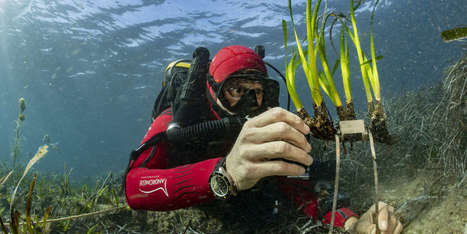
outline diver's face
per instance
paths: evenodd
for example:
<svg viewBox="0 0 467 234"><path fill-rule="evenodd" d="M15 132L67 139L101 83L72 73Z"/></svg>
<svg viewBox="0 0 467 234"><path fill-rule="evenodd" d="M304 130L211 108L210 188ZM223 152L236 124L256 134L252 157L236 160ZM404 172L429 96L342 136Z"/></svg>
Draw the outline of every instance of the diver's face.
<svg viewBox="0 0 467 234"><path fill-rule="evenodd" d="M263 99L263 88L262 84L258 81L254 81L246 79L235 78L227 80L223 87L224 96L232 108L239 102L243 95L247 93L249 90L253 90L256 95L256 100L259 108L261 106Z"/></svg>

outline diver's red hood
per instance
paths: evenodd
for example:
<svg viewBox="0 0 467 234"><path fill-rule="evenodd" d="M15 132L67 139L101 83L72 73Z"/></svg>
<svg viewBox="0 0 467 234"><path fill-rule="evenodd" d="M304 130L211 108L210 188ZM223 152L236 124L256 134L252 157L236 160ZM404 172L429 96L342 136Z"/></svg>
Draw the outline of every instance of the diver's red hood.
<svg viewBox="0 0 467 234"><path fill-rule="evenodd" d="M263 72L267 75L267 70L265 64L260 56L251 49L244 46L236 45L226 47L222 48L215 56L212 60L210 65L209 72L213 78L216 83L222 83L230 75L240 70L247 69L256 69Z"/></svg>

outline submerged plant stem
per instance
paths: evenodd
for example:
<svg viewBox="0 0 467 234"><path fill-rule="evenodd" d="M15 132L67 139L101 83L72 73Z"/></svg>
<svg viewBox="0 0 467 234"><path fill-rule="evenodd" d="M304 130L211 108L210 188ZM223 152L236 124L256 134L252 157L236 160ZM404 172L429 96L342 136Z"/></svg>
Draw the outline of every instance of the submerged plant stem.
<svg viewBox="0 0 467 234"><path fill-rule="evenodd" d="M27 229L30 233L34 233L33 226L31 219L31 212L32 196L32 192L33 192L37 177L37 174L34 174L32 181L30 185L26 203L26 223Z"/></svg>
<svg viewBox="0 0 467 234"><path fill-rule="evenodd" d="M378 214L379 208L379 202L378 183L378 173L377 168L376 155L374 145L373 137L371 133L371 131L368 132L369 136L371 153L372 157L373 165L374 185L375 191L375 214ZM376 225L376 233L380 233L380 231L378 227L378 215L375 215L375 216L373 220Z"/></svg>
<svg viewBox="0 0 467 234"><path fill-rule="evenodd" d="M340 173L340 140L338 135L335 135L336 149L336 170L335 179L334 190L332 208L332 214L330 227L329 234L332 234L333 232L335 217L336 210L337 206L337 199L338 193Z"/></svg>
<svg viewBox="0 0 467 234"><path fill-rule="evenodd" d="M2 219L0 216L0 223L2 230L4 234L8 234L8 230L4 224Z"/></svg>
<svg viewBox="0 0 467 234"><path fill-rule="evenodd" d="M48 223L64 221L87 217L92 216L98 215L110 212L128 208L128 206L121 206L119 207L115 207L102 210L88 213L76 215L69 216L60 218L52 219L47 219L46 222ZM5 226L10 226L14 225L14 223L5 223ZM25 223L19 223L19 221L17 225L21 225ZM43 223L43 222L44 221L40 222Z"/></svg>
<svg viewBox="0 0 467 234"><path fill-rule="evenodd" d="M22 125L25 118L24 112L26 108L25 98L20 98L18 102L19 104L19 110L18 119L16 120L15 137L15 141L13 149L11 153L12 159L12 168L15 168L17 159L20 155L21 141L22 129Z"/></svg>

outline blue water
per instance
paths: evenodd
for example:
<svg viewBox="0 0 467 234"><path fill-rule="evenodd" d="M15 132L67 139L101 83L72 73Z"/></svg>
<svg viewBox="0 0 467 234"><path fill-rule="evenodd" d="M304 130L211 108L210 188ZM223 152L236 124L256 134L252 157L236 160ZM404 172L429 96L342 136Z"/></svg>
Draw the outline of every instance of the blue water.
<svg viewBox="0 0 467 234"><path fill-rule="evenodd" d="M27 104L24 126L23 149L20 161L25 162L34 154L46 134L50 137L50 141L58 146L36 165L37 170L62 173L64 167L73 168L73 178L101 175L109 171L122 172L126 166L129 152L139 144L148 126L153 102L160 88L162 73L167 63L179 58L190 58L192 51L199 46L207 47L213 56L220 48L237 43L251 47L262 43L266 48L266 60L283 71L284 67L283 38L281 19L289 20L286 0L234 1L205 0L197 1L156 1L138 0L114 1L65 0L0 0L0 159L8 163L13 142L18 98L25 97ZM443 69L466 52L459 43L443 43L440 37L440 31L467 24L467 5L464 0L409 0L403 1L381 0L376 12L374 28L376 53L385 57L379 61L379 67L383 99L397 96L405 92L435 85L441 80ZM367 1L357 14L357 20L364 47L369 48L369 23L372 1ZM359 111L366 111L364 105L365 99L358 68L354 63L351 71L355 101ZM303 39L305 30L304 18L306 1L293 1L293 7L299 33ZM299 94L307 107L312 104L303 77L298 76ZM348 1L329 0L329 10L348 12ZM286 105L286 92L282 85L281 104ZM329 44L331 62L335 57ZM279 79L271 70L274 79ZM289 43L293 36L289 33Z"/></svg>

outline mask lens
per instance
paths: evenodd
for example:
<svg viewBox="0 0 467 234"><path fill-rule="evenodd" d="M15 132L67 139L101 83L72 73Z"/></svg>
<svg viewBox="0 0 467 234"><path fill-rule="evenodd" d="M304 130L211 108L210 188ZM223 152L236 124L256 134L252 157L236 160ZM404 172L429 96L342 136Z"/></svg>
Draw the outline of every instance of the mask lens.
<svg viewBox="0 0 467 234"><path fill-rule="evenodd" d="M235 98L239 98L245 94L247 90L248 89L246 89L242 87L230 87L232 88L228 88L227 90L230 94L231 96Z"/></svg>
<svg viewBox="0 0 467 234"><path fill-rule="evenodd" d="M242 115L256 116L271 107L279 106L279 84L276 80L268 79L255 80L249 79L236 78L234 79L227 79L221 87L221 92L222 96L219 97L224 107L225 107L235 114ZM237 103L232 105L232 101Z"/></svg>
<svg viewBox="0 0 467 234"><path fill-rule="evenodd" d="M263 88L261 87L257 87L255 88L247 87L252 85L252 83L238 82L232 82L225 85L228 87L225 87L226 89L232 97L236 98L240 98L246 93L250 90L253 90L257 97L258 96L263 94ZM256 84L260 84L259 82L255 83Z"/></svg>

